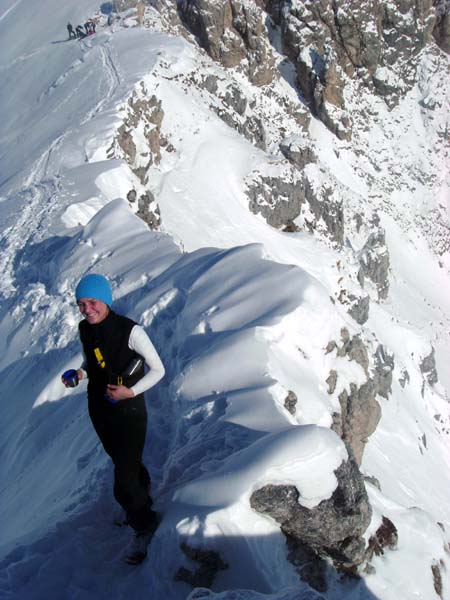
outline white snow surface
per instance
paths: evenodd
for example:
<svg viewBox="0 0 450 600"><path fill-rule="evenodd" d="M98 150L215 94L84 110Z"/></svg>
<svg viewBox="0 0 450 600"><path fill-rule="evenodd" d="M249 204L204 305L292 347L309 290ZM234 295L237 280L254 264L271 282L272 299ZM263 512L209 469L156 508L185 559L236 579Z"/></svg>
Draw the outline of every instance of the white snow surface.
<svg viewBox="0 0 450 600"><path fill-rule="evenodd" d="M306 233L284 234L248 211L243 181L252 171L266 166L267 157L212 113L198 92L183 85L183 75L206 68L219 70L186 41L155 28L135 28L132 16L109 29L94 0L69 3L45 0L37 4L5 0L0 10L0 69L3 84L0 99L0 250L0 363L2 387L0 431L0 598L7 600L187 598L301 600L318 598L400 600L437 598L431 566L439 565L444 577L442 598L449 600L450 462L449 356L450 289L448 252L439 264L421 232L404 225L413 222L404 204L416 213L448 205L448 176L443 174L438 189L414 192L406 188L400 197L380 188L370 192L378 201L391 259L392 278L389 299L384 303L371 302L370 319L361 329L335 300L341 276L351 281L355 265L339 266L345 256ZM106 274L112 282L116 309L143 324L167 367L164 380L147 394L149 424L145 461L151 471L155 506L163 515L145 563L131 570L120 558L131 532L113 526L112 468L89 422L84 386L67 390L59 383L62 371L79 364L78 319L73 292L79 278L90 271ZM300 503L310 509L331 496L336 487L335 471L348 454L342 441L330 428L334 413L340 411L338 392L366 381L362 366L324 350L330 341L339 340L343 326L375 347L381 342L396 358L390 399L379 398L383 418L366 446L361 471L379 481L381 489L366 483L374 514L367 538L387 515L398 527L399 547L373 559L374 570L353 581L329 575L329 590L321 595L302 582L292 565L278 524L250 509L250 493L268 483L294 484L300 492ZM127 191L143 187L126 162L108 155L128 99L141 83L163 103L163 132L176 148L150 169L150 186L161 209L162 231L150 231L126 199ZM315 121L310 130L318 155L336 179L363 202L369 192L363 175L372 172L372 166L338 142ZM180 541L218 551L229 568L219 572L212 590L196 590L173 578L180 567L197 568L180 550ZM410 96L384 126L393 141L384 148L387 166L395 154L395 124L413 113L406 160L412 164L428 153L420 144L425 126ZM66 21L75 25L94 15L101 17L96 35L82 41L66 41ZM429 385L420 371L421 362L434 345L439 383ZM376 154L386 140L375 125L368 143ZM329 395L326 380L331 369L339 373L337 390ZM290 390L299 398L294 416L283 405ZM399 384L407 370L410 382Z"/></svg>

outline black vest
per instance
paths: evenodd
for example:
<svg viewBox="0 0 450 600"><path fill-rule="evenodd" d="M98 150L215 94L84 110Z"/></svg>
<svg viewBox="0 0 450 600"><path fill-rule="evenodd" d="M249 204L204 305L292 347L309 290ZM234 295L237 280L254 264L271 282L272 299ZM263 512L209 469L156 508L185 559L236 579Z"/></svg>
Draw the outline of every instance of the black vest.
<svg viewBox="0 0 450 600"><path fill-rule="evenodd" d="M121 382L117 380L125 371L133 359L141 356L129 348L128 344L131 331L136 324L133 320L117 314L110 309L108 316L98 324L91 325L85 319L79 323L79 332L86 360L86 368L88 375L88 397L104 396L107 383L116 384ZM144 365L137 372L129 378L123 377L123 385L130 387L144 376ZM104 368L100 364L95 352L95 348L99 348L104 360Z"/></svg>

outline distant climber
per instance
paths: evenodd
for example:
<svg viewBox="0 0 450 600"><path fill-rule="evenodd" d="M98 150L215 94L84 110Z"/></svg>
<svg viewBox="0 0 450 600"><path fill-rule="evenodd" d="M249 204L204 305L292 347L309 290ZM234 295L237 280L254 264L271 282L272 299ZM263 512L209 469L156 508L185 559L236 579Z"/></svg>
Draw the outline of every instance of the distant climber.
<svg viewBox="0 0 450 600"><path fill-rule="evenodd" d="M88 20L84 25L86 35L91 35L95 33L95 24L92 20Z"/></svg>
<svg viewBox="0 0 450 600"><path fill-rule="evenodd" d="M67 24L67 28L69 35L69 39L76 39L76 37L77 37L73 28L73 27L70 22Z"/></svg>
<svg viewBox="0 0 450 600"><path fill-rule="evenodd" d="M76 34L79 39L86 37L86 33L83 31L83 27L82 25L78 25L76 28Z"/></svg>

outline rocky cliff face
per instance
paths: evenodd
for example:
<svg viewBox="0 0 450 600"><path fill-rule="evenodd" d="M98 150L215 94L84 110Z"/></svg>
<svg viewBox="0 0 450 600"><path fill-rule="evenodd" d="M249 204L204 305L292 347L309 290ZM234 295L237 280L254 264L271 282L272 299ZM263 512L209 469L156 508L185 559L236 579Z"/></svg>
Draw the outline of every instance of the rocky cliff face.
<svg viewBox="0 0 450 600"><path fill-rule="evenodd" d="M315 114L340 137L345 138L351 136L351 122L346 112L344 89L349 79L355 79L385 98L392 107L415 79L414 60L418 53L430 40L436 25L436 12L431 0L424 2L406 2L401 0L387 4L376 1L363 3L352 0L338 2L324 1L309 3L272 2L268 0L267 9L276 23L280 25L283 35L283 48L296 67L298 84Z"/></svg>
<svg viewBox="0 0 450 600"><path fill-rule="evenodd" d="M416 82L423 88L424 119L429 119L435 105L432 90L427 90L427 74L420 72L420 57L424 48L437 47L448 53L449 27L449 3L442 0L380 2L371 0L362 4L353 0L307 2L280 0L188 0L155 0L151 5L158 11L167 29L199 46L218 64L224 67L224 77L212 70L209 74L192 73L186 85L193 86L203 94L208 105L224 122L273 159L286 161L282 169L272 175L270 165L266 172L250 174L246 182L250 210L263 216L270 225L288 232L305 230L341 246L350 239L360 265L358 280L363 287L373 286L378 299L385 300L389 292L389 254L382 227L360 215L360 222L354 221L358 201L352 206L342 200L356 195L337 181L318 156L308 130L312 119L319 119L340 141L357 144L356 153L373 165L374 174L368 177L368 190L380 188L387 193L395 192L396 182L379 174L379 157L367 156L363 134L365 126L376 124L376 113L370 105L370 98L379 98L391 111ZM156 98L139 92L139 99L130 98L130 112L118 134L115 155L125 156L143 183L150 166L160 160L161 150L167 142L160 135L162 115ZM450 246L450 234L438 210L433 229L429 231L426 219L421 225L441 253ZM411 185L404 175L418 182L437 180L439 173L412 163L398 178L398 189ZM137 153L129 126L140 118L149 149ZM284 80L291 84L295 99L280 85ZM359 229L367 235L360 241Z"/></svg>
<svg viewBox="0 0 450 600"><path fill-rule="evenodd" d="M313 113L341 139L350 139L352 130L352 121L345 102L345 88L351 81L355 81L384 98L389 107L395 106L416 79L416 56L433 37L444 51L449 52L449 22L448 5L442 1L424 0L412 2L397 0L388 4L374 0L363 3L353 0L306 2L292 2L288 0L261 0L257 2L234 0L219 3L212 0L184 1L179 4L179 12L185 24L212 58L227 67L243 66L253 84L264 85L270 83L276 76L271 45L274 41L270 25L279 28L282 53L291 61L295 68L298 87Z"/></svg>
<svg viewBox="0 0 450 600"><path fill-rule="evenodd" d="M245 61L245 70L252 82L258 85L264 85L272 81L274 61L265 31L264 16L258 3L238 0L226 0L222 2L216 2L209 0L200 0L193 2L189 0L184 0L178 4L178 9L183 21L192 33L197 36L200 44L214 60L218 61L226 67L236 67Z"/></svg>

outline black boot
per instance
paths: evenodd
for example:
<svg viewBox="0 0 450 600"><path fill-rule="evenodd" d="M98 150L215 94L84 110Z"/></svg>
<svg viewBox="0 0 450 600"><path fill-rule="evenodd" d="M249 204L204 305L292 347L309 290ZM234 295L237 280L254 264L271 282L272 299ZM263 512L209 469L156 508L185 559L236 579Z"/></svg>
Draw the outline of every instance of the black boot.
<svg viewBox="0 0 450 600"><path fill-rule="evenodd" d="M124 559L127 564L133 565L137 565L143 562L147 555L147 549L158 526L160 521L159 515L156 512L152 511L152 522L149 528L144 531L135 531L133 537L125 553Z"/></svg>

